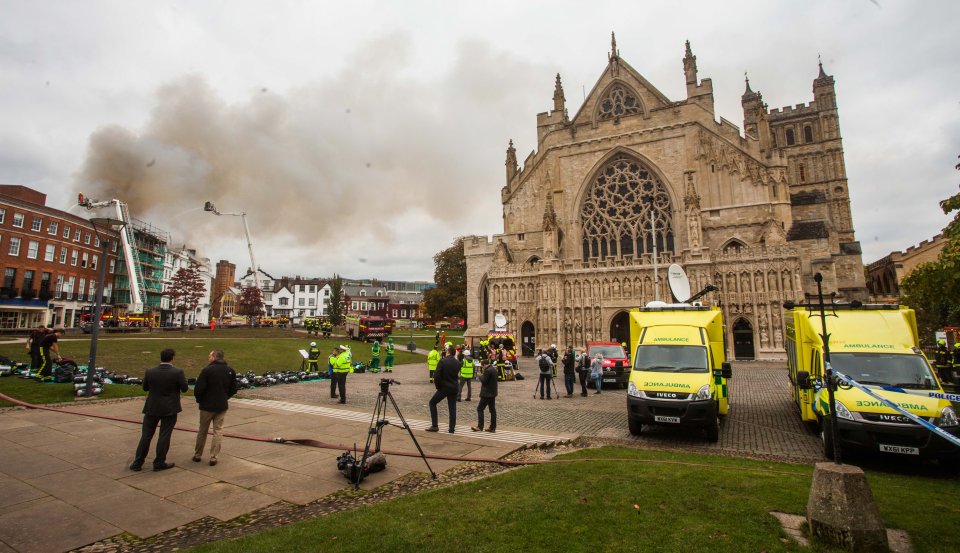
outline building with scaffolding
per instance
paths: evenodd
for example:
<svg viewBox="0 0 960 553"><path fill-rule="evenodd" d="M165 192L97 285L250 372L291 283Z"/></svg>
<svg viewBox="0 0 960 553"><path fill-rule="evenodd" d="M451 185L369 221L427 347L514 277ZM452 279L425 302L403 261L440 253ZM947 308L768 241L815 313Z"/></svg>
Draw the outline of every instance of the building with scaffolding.
<svg viewBox="0 0 960 553"><path fill-rule="evenodd" d="M168 232L158 228L147 222L132 217L129 221L132 237L131 246L134 262L133 267L136 272L136 280L140 282L144 313L151 312L158 318L162 305L161 299L164 289L164 263L171 237ZM118 264L115 275L112 302L119 306L129 306L133 304L130 275L126 264Z"/></svg>

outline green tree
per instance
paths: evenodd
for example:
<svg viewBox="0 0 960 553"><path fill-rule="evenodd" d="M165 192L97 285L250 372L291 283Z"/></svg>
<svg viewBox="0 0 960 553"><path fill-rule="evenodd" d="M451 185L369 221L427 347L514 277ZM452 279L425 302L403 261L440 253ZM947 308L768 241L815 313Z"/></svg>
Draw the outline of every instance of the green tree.
<svg viewBox="0 0 960 553"><path fill-rule="evenodd" d="M343 320L343 283L342 278L338 275L334 273L334 277L330 282L331 291L329 299L328 314L331 324L336 325L342 324Z"/></svg>
<svg viewBox="0 0 960 553"><path fill-rule="evenodd" d="M946 326L957 326L960 321L960 192L940 202L940 206L945 214L955 213L952 220L944 229L943 234L947 241L937 260L917 266L900 284L902 302L916 310L921 339L928 344L933 340L934 332ZM960 163L954 167L960 171Z"/></svg>
<svg viewBox="0 0 960 553"><path fill-rule="evenodd" d="M185 316L187 312L196 310L199 300L203 298L206 288L195 264L191 263L189 267L180 267L167 284L167 288L163 295L169 297L174 311L181 313L181 331L185 331Z"/></svg>
<svg viewBox="0 0 960 553"><path fill-rule="evenodd" d="M244 315L248 317L248 325L252 326L256 318L261 316L265 313L265 309L263 301L262 291L257 286L248 286L242 291L240 296L237 301L237 306L236 310L237 314Z"/></svg>
<svg viewBox="0 0 960 553"><path fill-rule="evenodd" d="M427 310L431 318L452 317L460 317L466 321L467 308L466 293L466 263L463 245L463 238L459 237L454 241L453 245L439 252L433 257L435 264L434 281L437 286L424 292L424 302Z"/></svg>

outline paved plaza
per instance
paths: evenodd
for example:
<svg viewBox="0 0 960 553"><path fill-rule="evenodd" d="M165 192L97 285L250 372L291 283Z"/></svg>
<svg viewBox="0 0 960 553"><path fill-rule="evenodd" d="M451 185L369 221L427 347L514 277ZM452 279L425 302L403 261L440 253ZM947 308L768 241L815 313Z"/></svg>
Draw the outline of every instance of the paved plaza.
<svg viewBox="0 0 960 553"><path fill-rule="evenodd" d="M175 431L168 460L177 463L174 469L158 473L149 471L151 456L142 473L128 471L140 430L138 424L38 410L4 409L0 411L0 505L5 515L0 530L0 551L49 552L70 550L125 532L144 539L206 517L223 521L281 502L304 505L346 488L347 482L335 467L338 450L226 438L218 466L191 462L195 433ZM535 378L500 384L498 433L471 433L469 426L476 423L477 383L472 402L459 402L456 434L423 432L430 422L426 402L433 392L423 365L402 365L390 376L402 383L391 387L393 396L426 453L457 457L499 458L522 446L586 436L628 441L638 446L769 457L805 462L821 460L818 439L803 427L790 406L785 370L780 366L745 363L737 365L731 383L731 412L722 426L719 443L709 445L699 433L647 427L639 438L627 432L624 390L604 390L602 394L570 398L534 399ZM225 432L268 438L307 439L362 448L383 374L353 374L348 377L348 403L342 406L330 399L327 381L277 386L244 391L228 410ZM421 458L390 455L387 470L370 476L361 487L371 490L413 471L427 472ZM139 420L143 399L78 404L70 408L90 414ZM406 431L388 426L384 432L384 450L416 451ZM198 416L193 398L185 398L178 426L195 428ZM457 461L431 460L431 466L439 473L458 465ZM521 361L522 374L536 375L532 360ZM442 404L440 426L445 428L446 408ZM398 422L391 406L387 418Z"/></svg>

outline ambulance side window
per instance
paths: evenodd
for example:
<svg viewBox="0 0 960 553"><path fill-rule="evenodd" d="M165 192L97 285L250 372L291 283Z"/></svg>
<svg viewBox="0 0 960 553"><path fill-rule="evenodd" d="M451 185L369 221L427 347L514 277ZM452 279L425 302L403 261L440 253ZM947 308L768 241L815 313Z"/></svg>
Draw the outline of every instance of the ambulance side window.
<svg viewBox="0 0 960 553"><path fill-rule="evenodd" d="M815 352L811 357L811 369L810 371L811 377L817 377L821 375L820 366L820 356L819 352Z"/></svg>

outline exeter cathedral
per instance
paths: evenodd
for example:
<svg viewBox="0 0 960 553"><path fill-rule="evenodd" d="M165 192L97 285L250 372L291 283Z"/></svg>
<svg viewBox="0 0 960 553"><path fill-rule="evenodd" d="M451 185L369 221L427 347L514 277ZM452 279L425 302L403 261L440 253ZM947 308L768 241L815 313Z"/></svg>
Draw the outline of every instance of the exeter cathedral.
<svg viewBox="0 0 960 553"><path fill-rule="evenodd" d="M742 97L743 129L715 115L712 80L698 77L697 63L688 41L682 67L686 82L686 99L670 100L620 57L614 38L605 69L577 113L569 115L560 76L556 76L552 111L537 114L537 147L519 167L512 140L506 152L506 182L501 191L504 231L492 237L465 237L469 334L486 334L498 312L504 314L527 355L536 347L577 345L596 340L629 340L629 310L655 299L673 302L666 278L668 264L678 263L686 270L693 293L712 283L720 290L704 297L704 302L722 307L727 328L727 356L742 359L784 357L783 302L804 300L804 292L817 292L813 274L822 273L824 290L846 300L867 298L860 244L855 240L833 78L821 67L812 84L813 102L769 111L759 91L753 91L748 80Z"/></svg>

